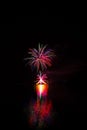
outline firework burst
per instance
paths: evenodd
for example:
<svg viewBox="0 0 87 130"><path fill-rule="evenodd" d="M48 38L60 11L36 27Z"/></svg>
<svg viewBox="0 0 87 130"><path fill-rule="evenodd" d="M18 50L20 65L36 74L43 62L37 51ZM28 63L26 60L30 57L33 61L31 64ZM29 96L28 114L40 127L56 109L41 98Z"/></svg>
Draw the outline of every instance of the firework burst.
<svg viewBox="0 0 87 130"><path fill-rule="evenodd" d="M42 74L41 71L37 76L36 84L37 82L37 84L42 83L46 84L47 82L47 75L46 74Z"/></svg>
<svg viewBox="0 0 87 130"><path fill-rule="evenodd" d="M48 86L47 82L47 78L46 74L42 74L41 71L37 76L36 87L36 91L38 96L41 98L41 96L46 96L47 94Z"/></svg>
<svg viewBox="0 0 87 130"><path fill-rule="evenodd" d="M42 70L47 69L47 66L51 66L52 62L52 58L55 56L53 50L49 49L47 51L46 47L47 49L47 45L44 46L40 44L38 44L38 49L32 48L34 49L29 49L28 55L29 54L32 56L24 59L26 60L30 60L29 61L28 63L32 66L37 68L37 70Z"/></svg>

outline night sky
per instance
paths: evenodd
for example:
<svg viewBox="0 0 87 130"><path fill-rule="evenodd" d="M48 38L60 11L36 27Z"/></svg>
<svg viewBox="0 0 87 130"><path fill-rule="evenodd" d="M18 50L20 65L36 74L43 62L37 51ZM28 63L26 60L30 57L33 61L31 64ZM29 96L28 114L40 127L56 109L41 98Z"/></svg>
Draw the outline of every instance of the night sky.
<svg viewBox="0 0 87 130"><path fill-rule="evenodd" d="M33 86L35 78L35 73L32 71L30 66L26 66L24 59L27 55L28 49L30 48L37 47L38 43L40 42L45 45L46 44L55 51L56 56L54 60L51 68L48 68L47 73L49 80L49 93L48 97L52 102L54 111L56 114L52 126L49 127L61 129L67 128L71 129L77 128L85 125L86 105L86 85L87 87L86 78L86 65L87 67L86 61L87 57L86 56L86 49L85 40L86 32L83 31L83 24L64 24L65 17L61 16L45 16L39 15L41 16L16 16L16 24L8 24L2 25L2 34L6 33L3 37L3 45L1 48L2 55L1 53L2 60L1 65L2 65L1 72L2 75L1 96L2 120L7 126L12 125L12 128L16 127L17 128L26 130L30 128L27 122L25 110L28 103L32 98L36 98L36 95L34 91ZM8 43L5 45L6 41ZM15 30L15 33L12 31Z"/></svg>

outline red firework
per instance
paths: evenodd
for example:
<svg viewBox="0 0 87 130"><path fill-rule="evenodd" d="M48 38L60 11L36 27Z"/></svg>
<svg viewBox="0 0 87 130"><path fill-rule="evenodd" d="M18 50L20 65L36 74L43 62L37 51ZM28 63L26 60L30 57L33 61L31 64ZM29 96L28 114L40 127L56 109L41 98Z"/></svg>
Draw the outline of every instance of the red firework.
<svg viewBox="0 0 87 130"><path fill-rule="evenodd" d="M28 63L32 66L36 67L38 71L39 70L41 69L42 70L47 68L47 66L51 66L52 62L52 58L55 56L53 50L49 49L46 49L47 45L44 46L40 44L38 44L38 49L32 48L34 49L29 49L28 55L29 54L32 56L24 59L26 60L30 60L29 61Z"/></svg>

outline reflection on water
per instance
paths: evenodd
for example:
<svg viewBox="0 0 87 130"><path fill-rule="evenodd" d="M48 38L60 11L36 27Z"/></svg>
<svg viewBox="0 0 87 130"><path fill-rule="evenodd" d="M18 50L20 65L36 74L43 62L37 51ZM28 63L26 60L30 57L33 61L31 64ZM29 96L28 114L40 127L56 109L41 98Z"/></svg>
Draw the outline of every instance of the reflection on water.
<svg viewBox="0 0 87 130"><path fill-rule="evenodd" d="M45 99L45 100L36 99L38 100L33 102L32 100L31 103L29 105L29 110L28 121L30 126L33 127L41 128L45 128L49 126L52 120L52 102Z"/></svg>

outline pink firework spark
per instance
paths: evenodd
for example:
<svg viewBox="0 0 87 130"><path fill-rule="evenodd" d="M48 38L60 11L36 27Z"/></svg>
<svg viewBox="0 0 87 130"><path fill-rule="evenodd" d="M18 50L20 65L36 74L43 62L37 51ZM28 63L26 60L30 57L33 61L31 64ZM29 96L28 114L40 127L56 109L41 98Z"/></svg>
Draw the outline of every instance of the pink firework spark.
<svg viewBox="0 0 87 130"><path fill-rule="evenodd" d="M46 84L47 80L47 78L46 74L42 74L41 71L37 76L37 84L44 83Z"/></svg>
<svg viewBox="0 0 87 130"><path fill-rule="evenodd" d="M24 59L26 60L30 60L29 61L28 63L32 66L36 67L38 71L39 70L41 69L42 70L47 68L47 66L51 66L52 62L52 58L55 56L53 50L49 49L49 50L46 49L47 45L44 46L40 44L38 44L38 49L32 48L34 49L29 49L28 55L29 54L32 56Z"/></svg>

